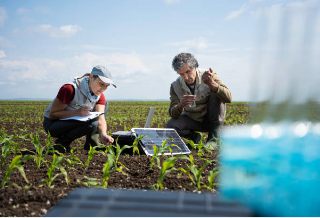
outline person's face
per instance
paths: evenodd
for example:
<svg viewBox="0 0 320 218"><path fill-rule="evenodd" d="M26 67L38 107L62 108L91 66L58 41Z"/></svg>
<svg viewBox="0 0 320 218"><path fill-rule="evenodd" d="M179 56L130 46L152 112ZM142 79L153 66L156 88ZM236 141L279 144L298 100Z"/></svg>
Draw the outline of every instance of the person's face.
<svg viewBox="0 0 320 218"><path fill-rule="evenodd" d="M195 83L197 74L196 73L196 68L197 70L196 66L195 68L191 70L188 64L184 64L182 68L181 68L177 71L178 73L184 80L187 84L191 85Z"/></svg>
<svg viewBox="0 0 320 218"><path fill-rule="evenodd" d="M93 92L93 94L98 96L99 95L105 91L109 86L111 84L105 83L99 78L100 77L94 78L93 75L90 75L90 80L89 87L92 94Z"/></svg>

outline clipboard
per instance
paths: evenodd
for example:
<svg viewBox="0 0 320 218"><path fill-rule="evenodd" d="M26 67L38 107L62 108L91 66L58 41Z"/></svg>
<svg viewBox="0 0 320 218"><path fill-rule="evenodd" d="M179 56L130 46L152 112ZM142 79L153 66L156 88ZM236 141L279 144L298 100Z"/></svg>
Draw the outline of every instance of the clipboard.
<svg viewBox="0 0 320 218"><path fill-rule="evenodd" d="M74 116L61 119L59 120L75 120L84 122L90 120L94 119L105 113L103 112L90 112L90 114L86 116Z"/></svg>

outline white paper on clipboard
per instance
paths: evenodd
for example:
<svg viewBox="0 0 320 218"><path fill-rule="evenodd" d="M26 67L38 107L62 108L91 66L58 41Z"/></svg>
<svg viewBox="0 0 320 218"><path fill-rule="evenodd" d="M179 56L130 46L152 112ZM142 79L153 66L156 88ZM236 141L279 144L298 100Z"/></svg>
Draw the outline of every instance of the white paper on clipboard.
<svg viewBox="0 0 320 218"><path fill-rule="evenodd" d="M90 112L90 114L86 116L74 116L66 118L65 118L59 120L72 120L83 121L87 121L98 117L103 114L105 113L101 112Z"/></svg>

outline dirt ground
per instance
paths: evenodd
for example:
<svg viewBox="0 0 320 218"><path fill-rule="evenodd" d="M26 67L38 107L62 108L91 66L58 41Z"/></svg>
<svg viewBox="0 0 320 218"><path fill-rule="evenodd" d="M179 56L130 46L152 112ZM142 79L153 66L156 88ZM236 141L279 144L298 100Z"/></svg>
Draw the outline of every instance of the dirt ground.
<svg viewBox="0 0 320 218"><path fill-rule="evenodd" d="M102 169L107 158L101 154L95 154L87 170L80 165L74 165L74 169L68 169L69 185L66 184L65 178L61 175L56 178L53 183L54 188L49 188L43 180L47 178L47 172L48 168L44 165L38 170L33 160L29 160L23 163L24 170L31 185L28 189L20 189L10 186L4 188L0 188L0 216L6 217L19 216L17 217L30 216L42 216L62 198L66 196L72 190L78 187L85 187L76 180L85 181L84 176L92 178L103 179ZM120 156L119 161L128 169L124 171L127 175L120 172L115 172L111 174L108 184L108 188L117 188L130 189L149 190L157 182L159 175L159 169L155 168L150 169L151 157L143 154L138 155L124 154ZM163 190L183 190L187 192L197 192L196 188L190 185L191 181L188 176L177 171L172 171L166 177L163 182ZM72 142L72 147L79 146L74 154L84 163L87 159L88 155L88 151L83 150L84 138L79 141ZM27 184L17 169L15 169L10 176L10 181L15 183L22 187ZM202 174L205 183L207 183L207 178L210 171L217 167L216 163L210 163L205 169ZM200 159L197 154L198 150L191 150L195 159L198 169L201 168L205 161ZM21 144L20 148L24 147L34 151L34 146L29 140L16 141ZM176 168L181 167L186 169L190 161L178 159L175 164ZM208 153L201 158L216 159L218 152ZM10 123L6 123L4 127L8 134L13 134ZM47 138L46 134L39 134L39 140L44 145ZM0 173L0 179L4 177L6 166ZM202 188L201 192L213 192L206 188ZM53 156L49 154L46 159L51 161ZM40 127L31 125L29 129L35 129ZM11 160L14 156L11 155L9 159ZM21 129L25 126L21 124Z"/></svg>

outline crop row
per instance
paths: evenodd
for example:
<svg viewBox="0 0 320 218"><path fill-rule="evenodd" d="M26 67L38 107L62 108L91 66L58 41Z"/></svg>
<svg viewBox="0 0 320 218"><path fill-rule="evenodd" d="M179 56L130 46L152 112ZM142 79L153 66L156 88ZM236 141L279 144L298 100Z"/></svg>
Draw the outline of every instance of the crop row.
<svg viewBox="0 0 320 218"><path fill-rule="evenodd" d="M45 101L0 101L0 116L1 128L0 145L2 150L1 159L1 177L3 177L1 184L3 188L9 185L22 188L28 188L35 185L53 187L54 181L57 177L64 177L67 185L69 182L69 176L74 170L86 172L90 167L91 161L98 155L104 157L104 161L98 171L103 174L96 177L88 176L84 172L82 176L76 179L78 183L86 186L103 187L107 186L110 175L116 174L127 179L130 170L119 159L123 158L123 149L130 150L133 154L138 155L137 143L120 148L117 144L113 146L103 146L92 148L85 157L80 158L78 153L81 149L85 139L81 138L75 141L73 145L72 153L67 155L52 152L53 143L51 137L46 134L43 129L42 124L44 112L46 108L50 103ZM173 175L179 178L184 176L188 178L197 191L205 187L211 190L217 185L216 177L219 171L218 164L216 157L217 152L208 150L203 144L204 139L198 144L190 143L194 151L191 155L165 156L162 155L163 150L167 145L163 143L163 148L159 149L154 148L156 154L148 160L150 166L149 169L157 172L157 179L153 184L151 188L156 189L163 189L162 183L164 179L168 174ZM108 134L121 130L129 130L136 127L143 127L150 107L157 107L152 122L151 127L163 128L170 118L168 114L169 102L141 101L143 102L131 101L109 101L110 106L106 122L108 125ZM246 103L233 103L227 105L227 111L225 125L235 125L248 123L249 117L249 110ZM46 177L33 182L29 181L28 175L23 166L30 162L34 162L34 167L46 171ZM17 184L10 180L10 175L18 171L25 181L25 185ZM203 139L207 136L202 133ZM206 172L206 178L203 178Z"/></svg>
<svg viewBox="0 0 320 218"><path fill-rule="evenodd" d="M95 155L99 154L105 157L105 162L99 171L103 174L98 178L94 178L84 175L82 179L77 179L78 183L85 186L90 187L106 188L111 174L118 172L126 176L130 170L124 164L120 162L120 156L124 150L130 150L133 155L140 155L138 146L138 142L143 136L136 139L132 145L127 145L120 147L118 143L108 146L103 145L91 147L85 160L80 160L76 152L82 148L76 147L72 149L70 154L63 154L53 149L54 144L49 134L44 144L40 143L38 136L32 133L21 136L7 135L2 127L1 132L0 143L2 150L0 165L0 174L2 174L1 187L4 188L9 185L21 189L28 189L36 185L40 187L44 185L50 188L54 188L54 180L58 177L64 177L67 186L70 182L68 174L74 170L86 172L89 168L91 162ZM188 141L193 148L198 150L197 159L194 158L193 154L188 155L164 156L163 154L166 149L172 150L165 140L160 148L154 147L154 154L150 159L150 170L157 170L159 175L157 181L149 188L156 190L163 189L163 181L168 173L172 171L177 171L189 177L190 183L199 192L203 187L215 192L216 180L219 170L216 164L217 160L212 160L208 159L208 154L212 154L212 151L206 148L202 143L195 145L192 141ZM24 169L24 164L29 161L33 161L35 167L39 170L43 170L47 173L45 178L40 178L35 182L30 182L27 174ZM11 181L10 177L14 169L18 169L25 182L25 186ZM205 183L202 174L206 167L212 163L211 169ZM175 167L177 160L183 160L187 161L186 167ZM21 145L29 141L34 146L28 149L22 146ZM15 139L19 139L20 143L17 143Z"/></svg>

